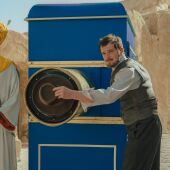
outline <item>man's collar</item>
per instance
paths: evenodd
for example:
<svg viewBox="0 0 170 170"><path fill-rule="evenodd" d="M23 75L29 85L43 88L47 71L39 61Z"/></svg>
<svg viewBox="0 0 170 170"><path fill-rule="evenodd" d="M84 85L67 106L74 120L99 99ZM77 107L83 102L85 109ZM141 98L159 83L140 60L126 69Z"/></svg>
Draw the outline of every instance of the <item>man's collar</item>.
<svg viewBox="0 0 170 170"><path fill-rule="evenodd" d="M117 66L125 60L128 58L124 55L126 54L123 54L120 58L119 62L116 66L112 67L112 70L115 70Z"/></svg>

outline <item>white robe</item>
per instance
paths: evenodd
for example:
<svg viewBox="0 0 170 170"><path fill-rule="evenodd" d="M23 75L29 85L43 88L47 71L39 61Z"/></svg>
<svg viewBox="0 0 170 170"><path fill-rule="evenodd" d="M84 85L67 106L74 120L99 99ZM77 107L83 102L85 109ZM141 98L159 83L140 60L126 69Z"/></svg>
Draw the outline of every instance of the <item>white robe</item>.
<svg viewBox="0 0 170 170"><path fill-rule="evenodd" d="M0 111L5 117L13 126L17 125L19 109L19 83L18 74L14 65L12 63L7 69L0 73L0 103L1 103L0 107ZM10 131L0 124L0 170L17 170L16 152L15 145L15 136L14 131Z"/></svg>

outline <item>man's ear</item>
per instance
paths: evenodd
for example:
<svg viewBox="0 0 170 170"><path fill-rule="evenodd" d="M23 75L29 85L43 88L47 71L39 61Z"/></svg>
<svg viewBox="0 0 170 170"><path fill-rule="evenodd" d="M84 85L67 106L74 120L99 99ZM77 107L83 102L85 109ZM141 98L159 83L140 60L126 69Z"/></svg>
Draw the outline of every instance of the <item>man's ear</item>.
<svg viewBox="0 0 170 170"><path fill-rule="evenodd" d="M123 47L122 49L121 47L119 50L119 55L122 55L124 51Z"/></svg>

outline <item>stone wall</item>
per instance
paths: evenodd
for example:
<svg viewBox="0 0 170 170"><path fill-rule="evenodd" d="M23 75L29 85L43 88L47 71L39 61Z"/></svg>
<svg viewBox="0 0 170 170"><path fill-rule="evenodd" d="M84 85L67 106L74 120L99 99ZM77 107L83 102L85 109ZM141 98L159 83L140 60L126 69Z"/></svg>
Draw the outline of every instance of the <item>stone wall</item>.
<svg viewBox="0 0 170 170"><path fill-rule="evenodd" d="M139 60L148 70L151 76L155 92L158 99L159 108L159 112L163 126L164 132L170 132L170 89L169 91L170 85L170 70L169 66L170 62L170 31L169 27L170 23L170 0L137 0L139 1L131 0L125 0L124 5L127 10L133 26L135 30L136 34L136 52L138 56Z"/></svg>

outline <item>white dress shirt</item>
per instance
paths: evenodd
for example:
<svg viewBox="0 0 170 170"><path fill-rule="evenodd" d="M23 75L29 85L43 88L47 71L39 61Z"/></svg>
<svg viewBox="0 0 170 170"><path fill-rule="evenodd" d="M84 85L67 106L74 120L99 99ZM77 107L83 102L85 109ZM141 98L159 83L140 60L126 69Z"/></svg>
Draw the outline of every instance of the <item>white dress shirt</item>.
<svg viewBox="0 0 170 170"><path fill-rule="evenodd" d="M109 87L105 89L87 89L82 91L82 93L86 96L90 97L94 102L90 104L81 103L82 106L84 111L86 112L88 107L100 105L113 103L114 102L118 99L122 97L125 93L131 90L133 90L139 87L140 83L140 76L134 68L123 68L118 72L116 73L115 78L113 84ZM112 67L112 71L123 61L127 58L126 57L124 54L120 59L120 61L113 69Z"/></svg>

